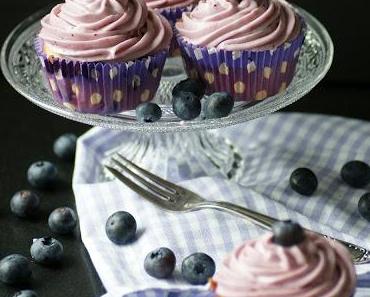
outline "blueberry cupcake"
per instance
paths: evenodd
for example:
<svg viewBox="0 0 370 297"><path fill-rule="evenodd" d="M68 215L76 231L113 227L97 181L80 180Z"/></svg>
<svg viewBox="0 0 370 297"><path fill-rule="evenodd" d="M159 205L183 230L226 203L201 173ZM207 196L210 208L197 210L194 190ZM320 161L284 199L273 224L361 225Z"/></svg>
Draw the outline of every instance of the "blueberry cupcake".
<svg viewBox="0 0 370 297"><path fill-rule="evenodd" d="M133 109L142 102L151 100L154 96L158 86L172 36L172 28L166 19L147 8L145 2L140 0L89 0L71 0L55 6L41 21L42 28L35 43L36 50L41 62L46 80L50 87L54 98L66 107L80 112L106 114L119 112Z"/></svg>
<svg viewBox="0 0 370 297"><path fill-rule="evenodd" d="M235 0L201 0L192 11L183 13L182 18L176 24L176 33L189 77L200 77L207 85L207 93L223 91L231 94L239 101L247 101L262 100L285 90L294 77L296 66L305 35L305 25L304 21L285 0L243 0L239 2Z"/></svg>
<svg viewBox="0 0 370 297"><path fill-rule="evenodd" d="M145 0L148 7L157 11L160 13L170 22L171 26L174 26L177 20L181 18L183 12L191 11L198 1L199 0ZM180 50L177 42L175 36L174 37L171 42L170 49L170 54L173 56L180 56Z"/></svg>
<svg viewBox="0 0 370 297"><path fill-rule="evenodd" d="M228 297L255 297L260 296L269 297L350 297L354 295L356 280L356 273L350 256L346 248L339 243L334 243L319 235L309 232L304 232L300 226L289 221L280 223L274 227L274 232L256 240L247 241L235 249L223 262L220 269L213 278L211 282L211 288L217 296Z"/></svg>

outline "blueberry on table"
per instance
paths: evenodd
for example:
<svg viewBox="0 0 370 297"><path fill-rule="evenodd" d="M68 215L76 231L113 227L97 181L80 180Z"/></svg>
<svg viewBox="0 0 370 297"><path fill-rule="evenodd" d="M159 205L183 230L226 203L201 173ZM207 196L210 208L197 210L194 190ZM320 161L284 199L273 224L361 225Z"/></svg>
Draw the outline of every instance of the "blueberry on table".
<svg viewBox="0 0 370 297"><path fill-rule="evenodd" d="M214 260L211 257L204 253L194 253L183 260L182 265L181 272L184 279L189 283L193 285L203 285L207 283L209 279L214 275L216 268Z"/></svg>
<svg viewBox="0 0 370 297"><path fill-rule="evenodd" d="M53 238L49 237L43 237L35 240L31 246L30 252L33 259L38 263L46 265L50 265L55 264L60 262L63 256L63 245L57 240Z"/></svg>
<svg viewBox="0 0 370 297"><path fill-rule="evenodd" d="M135 218L129 213L124 211L118 211L110 216L107 221L105 229L108 238L114 243L119 245L128 243L135 239L137 226Z"/></svg>
<svg viewBox="0 0 370 297"><path fill-rule="evenodd" d="M162 116L162 111L160 107L156 104L151 102L146 102L148 103L143 103L136 107L136 116L138 121L148 123L159 121Z"/></svg>
<svg viewBox="0 0 370 297"><path fill-rule="evenodd" d="M211 95L206 99L204 107L204 114L207 119L213 119L225 117L229 115L232 110L234 106L234 98L229 94L225 92L216 92Z"/></svg>
<svg viewBox="0 0 370 297"><path fill-rule="evenodd" d="M57 168L53 163L46 161L39 161L34 163L29 167L29 168L27 172L27 177L29 182L33 187L42 189L47 188L54 186L57 180L58 172Z"/></svg>
<svg viewBox="0 0 370 297"><path fill-rule="evenodd" d="M281 221L274 224L272 228L273 238L273 242L276 244L286 247L297 245L301 243L305 240L305 234L303 229L298 223L288 220L286 221Z"/></svg>
<svg viewBox="0 0 370 297"><path fill-rule="evenodd" d="M67 161L71 161L74 159L75 155L77 139L77 136L71 133L66 133L57 138L54 143L53 148L54 153L60 158Z"/></svg>
<svg viewBox="0 0 370 297"><path fill-rule="evenodd" d="M35 216L39 211L40 204L40 200L37 194L27 190L22 190L24 191L20 191L13 195L10 202L10 208L12 212L13 213L17 216L22 218L31 217Z"/></svg>
<svg viewBox="0 0 370 297"><path fill-rule="evenodd" d="M72 233L75 228L77 224L77 217L73 209L72 209L68 207L62 207L55 209L49 216L48 220L48 224L51 231L57 234L62 234L60 235Z"/></svg>
<svg viewBox="0 0 370 297"><path fill-rule="evenodd" d="M21 255L17 254L13 254L3 258L0 262L0 281L6 284L13 285L26 283L30 280L32 273L30 266L29 260L25 257Z"/></svg>
<svg viewBox="0 0 370 297"><path fill-rule="evenodd" d="M205 92L205 86L202 81L194 79L188 78L182 81L181 81L173 88L172 93L173 97L179 97L181 92L189 92L194 94L199 100L204 96Z"/></svg>
<svg viewBox="0 0 370 297"><path fill-rule="evenodd" d="M20 291L16 293L14 293L16 294L12 296L14 297L38 297L38 295L35 291L29 290L23 290L21 291Z"/></svg>
<svg viewBox="0 0 370 297"><path fill-rule="evenodd" d="M342 167L341 172L341 176L343 180L344 181L349 185L355 188L361 188L367 185L370 181L370 166L364 162L356 160L355 161L351 161L347 163Z"/></svg>
<svg viewBox="0 0 370 297"><path fill-rule="evenodd" d="M173 97L173 111L180 119L185 120L191 120L196 118L200 115L201 111L201 102L199 98L194 94L190 92L178 92L178 94L177 95Z"/></svg>
<svg viewBox="0 0 370 297"><path fill-rule="evenodd" d="M146 257L144 263L144 268L147 273L152 277L160 279L169 278L172 274L175 268L176 262L176 258L174 253L170 249L163 247L157 249L150 252Z"/></svg>
<svg viewBox="0 0 370 297"><path fill-rule="evenodd" d="M362 195L358 203L358 210L362 217L369 221L370 221L370 193L364 193L366 194Z"/></svg>
<svg viewBox="0 0 370 297"><path fill-rule="evenodd" d="M299 168L295 170L294 170L290 177L290 185L293 190L302 195L309 196L310 196L314 193L318 186L318 181L316 176L313 171L307 168Z"/></svg>

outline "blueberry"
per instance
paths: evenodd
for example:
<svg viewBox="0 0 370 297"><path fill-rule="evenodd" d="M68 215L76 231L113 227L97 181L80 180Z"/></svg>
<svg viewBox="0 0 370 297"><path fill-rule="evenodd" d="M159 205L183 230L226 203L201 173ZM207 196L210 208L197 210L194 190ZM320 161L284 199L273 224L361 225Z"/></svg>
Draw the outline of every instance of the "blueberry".
<svg viewBox="0 0 370 297"><path fill-rule="evenodd" d="M205 92L205 85L199 80L189 78L179 82L173 89L172 93L173 97L179 97L181 92L189 92L194 94L199 100L204 96Z"/></svg>
<svg viewBox="0 0 370 297"><path fill-rule="evenodd" d="M77 224L77 217L73 209L66 207L62 207L55 209L49 216L48 223L49 227L54 233L59 234L65 234L72 233L75 228Z"/></svg>
<svg viewBox="0 0 370 297"><path fill-rule="evenodd" d="M108 219L106 223L106 233L109 239L113 242L117 244L125 244L131 242L135 238L137 226L135 218L129 213L124 211L120 211L111 215Z"/></svg>
<svg viewBox="0 0 370 297"><path fill-rule="evenodd" d="M370 193L364 193L366 194L362 195L358 203L358 210L362 217L369 221L370 221Z"/></svg>
<svg viewBox="0 0 370 297"><path fill-rule="evenodd" d="M180 119L185 120L190 120L194 119L200 115L201 109L201 102L199 98L194 94L190 92L180 92L177 94L178 95L173 97L173 111Z"/></svg>
<svg viewBox="0 0 370 297"><path fill-rule="evenodd" d="M189 283L195 285L202 285L207 283L209 279L214 275L216 269L214 260L211 257L204 253L194 253L183 260L182 266L181 270L183 278Z"/></svg>
<svg viewBox="0 0 370 297"><path fill-rule="evenodd" d="M136 107L136 114L138 121L147 123L154 122L158 121L162 116L162 111L160 107L156 104L155 103L147 102L148 103L143 103Z"/></svg>
<svg viewBox="0 0 370 297"><path fill-rule="evenodd" d="M31 185L37 188L49 188L53 186L57 180L58 171L55 165L47 161L39 161L35 163L34 163L30 166L28 170L27 175L28 180Z"/></svg>
<svg viewBox="0 0 370 297"><path fill-rule="evenodd" d="M206 118L211 119L220 118L228 116L232 110L234 105L234 98L229 94L225 92L216 92L218 93L214 93L207 98L205 102L204 109L204 113Z"/></svg>
<svg viewBox="0 0 370 297"><path fill-rule="evenodd" d="M12 285L25 283L30 280L32 272L30 266L29 260L25 257L21 255L17 254L7 256L0 261L0 280L4 283Z"/></svg>
<svg viewBox="0 0 370 297"><path fill-rule="evenodd" d="M71 133L66 133L57 138L54 143L53 148L54 153L60 158L64 160L69 161L73 160L75 155L77 139L77 136Z"/></svg>
<svg viewBox="0 0 370 297"><path fill-rule="evenodd" d="M310 169L306 168L299 168L295 170L294 170L290 177L290 185L293 190L302 195L309 196L313 194L317 188L318 186L318 181L316 175Z"/></svg>
<svg viewBox="0 0 370 297"><path fill-rule="evenodd" d="M176 258L174 253L170 249L163 247L152 251L146 256L144 263L144 268L147 273L151 276L155 278L167 278L171 276L175 268L176 262Z"/></svg>
<svg viewBox="0 0 370 297"><path fill-rule="evenodd" d="M349 185L355 188L361 188L367 185L370 181L370 166L367 164L361 161L355 160L356 161L351 161L345 164L341 170L341 176L344 181Z"/></svg>
<svg viewBox="0 0 370 297"><path fill-rule="evenodd" d="M35 292L31 290L23 290L18 292L12 297L38 297L38 294Z"/></svg>
<svg viewBox="0 0 370 297"><path fill-rule="evenodd" d="M12 212L19 217L32 217L36 215L38 213L40 205L40 200L38 196L34 193L30 191L26 190L25 190L15 193L10 202L10 207Z"/></svg>
<svg viewBox="0 0 370 297"><path fill-rule="evenodd" d="M49 237L43 237L45 238L36 239L31 246L30 252L33 259L38 263L48 265L55 264L61 261L63 254L63 245L57 240L53 238Z"/></svg>
<svg viewBox="0 0 370 297"><path fill-rule="evenodd" d="M274 224L272 228L273 236L273 242L279 245L286 247L294 246L299 244L305 240L305 234L303 229L298 223L289 220L285 221L281 221Z"/></svg>

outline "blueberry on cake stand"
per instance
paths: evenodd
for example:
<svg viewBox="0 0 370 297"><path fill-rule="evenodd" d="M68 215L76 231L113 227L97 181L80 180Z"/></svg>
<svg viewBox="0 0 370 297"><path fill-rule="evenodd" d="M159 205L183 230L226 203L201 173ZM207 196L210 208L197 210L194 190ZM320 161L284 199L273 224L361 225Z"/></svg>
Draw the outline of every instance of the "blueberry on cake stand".
<svg viewBox="0 0 370 297"><path fill-rule="evenodd" d="M214 131L208 130L239 124L267 115L293 103L301 98L316 86L324 77L330 68L333 58L333 45L329 34L320 22L303 9L296 7L298 13L304 17L307 24L307 35L299 59L295 76L292 82L284 92L254 104L238 102L229 116L221 119L211 120L198 119L191 121L182 121L173 114L171 104L171 90L176 83L186 77L181 59L171 58L167 61L163 73L161 83L154 100L161 105L163 112L162 120L154 123L141 123L136 120L135 111L111 115L85 114L74 111L65 106L60 105L54 101L50 92L43 82L40 62L33 48L33 41L40 28L40 19L51 9L48 7L37 12L18 25L9 35L3 46L1 54L1 67L8 82L21 94L35 104L51 112L66 118L94 126L98 126L113 129L119 129L127 131L123 141L119 142L111 154L120 151L128 158L141 165L150 164L152 160L160 160L164 163L170 159L181 167L187 166L191 167L196 162L203 172L200 174L209 175L219 173L231 179L237 179L240 169L244 166L243 159L237 146Z"/></svg>

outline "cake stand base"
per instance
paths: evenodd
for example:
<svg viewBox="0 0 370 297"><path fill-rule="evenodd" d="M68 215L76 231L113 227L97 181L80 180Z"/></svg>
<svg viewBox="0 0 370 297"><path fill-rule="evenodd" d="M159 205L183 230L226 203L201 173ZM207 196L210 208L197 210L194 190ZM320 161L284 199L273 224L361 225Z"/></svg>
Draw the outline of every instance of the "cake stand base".
<svg viewBox="0 0 370 297"><path fill-rule="evenodd" d="M121 154L138 165L158 175L176 182L182 180L205 176L220 176L237 181L242 171L243 163L243 159L237 148L227 139L212 132L192 132L190 133L153 133L149 134L145 133L135 133L129 134L120 145L113 150L107 153L104 159L108 161L113 155L117 153ZM105 170L102 179L105 180L111 180L111 175Z"/></svg>

